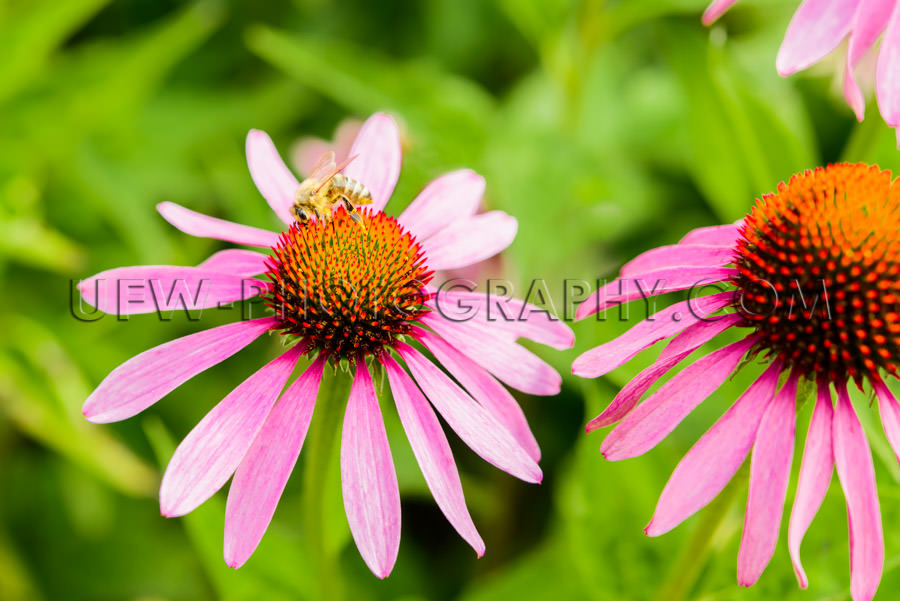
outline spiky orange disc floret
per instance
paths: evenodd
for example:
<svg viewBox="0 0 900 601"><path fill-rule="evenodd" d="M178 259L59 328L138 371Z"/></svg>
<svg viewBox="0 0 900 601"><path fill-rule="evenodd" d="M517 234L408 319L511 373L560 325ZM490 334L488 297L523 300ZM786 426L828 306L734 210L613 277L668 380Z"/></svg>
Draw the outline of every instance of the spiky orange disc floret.
<svg viewBox="0 0 900 601"><path fill-rule="evenodd" d="M424 303L428 297L424 287L432 278L419 243L395 219L380 212L360 211L364 228L353 221L344 210L339 210L329 222L314 221L304 224L294 224L282 234L267 264L270 283L264 298L282 324L282 333L301 337L307 350L325 353L335 364L344 359L352 362L369 355L377 355L393 344L399 336L409 333L412 324L428 310Z"/></svg>
<svg viewBox="0 0 900 601"><path fill-rule="evenodd" d="M760 336L756 351L767 351L782 358L788 365L807 375L820 374L834 381L877 379L881 370L896 376L900 359L900 184L888 172L866 164L837 164L793 176L787 184L780 184L775 194L764 195L744 221L735 261L739 274L735 282L740 290L738 307Z"/></svg>

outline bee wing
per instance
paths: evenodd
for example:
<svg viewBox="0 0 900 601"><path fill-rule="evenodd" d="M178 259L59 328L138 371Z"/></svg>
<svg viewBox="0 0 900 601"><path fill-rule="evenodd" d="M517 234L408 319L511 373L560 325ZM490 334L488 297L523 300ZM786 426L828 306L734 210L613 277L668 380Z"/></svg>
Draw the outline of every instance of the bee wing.
<svg viewBox="0 0 900 601"><path fill-rule="evenodd" d="M313 167L308 176L308 179L321 181L329 179L336 173L335 153L332 151L326 151L319 159Z"/></svg>
<svg viewBox="0 0 900 601"><path fill-rule="evenodd" d="M334 152L330 152L332 159L331 163L332 167L330 171L326 172L319 176L317 176L318 184L315 191L317 192L323 188L331 179L353 161L358 155L354 155L346 159L339 164L334 163Z"/></svg>

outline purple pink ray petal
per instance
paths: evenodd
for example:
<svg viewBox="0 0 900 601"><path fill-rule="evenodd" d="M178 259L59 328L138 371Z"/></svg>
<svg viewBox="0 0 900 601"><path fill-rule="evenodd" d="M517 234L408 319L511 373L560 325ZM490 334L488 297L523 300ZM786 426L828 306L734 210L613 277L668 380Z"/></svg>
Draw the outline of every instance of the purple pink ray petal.
<svg viewBox="0 0 900 601"><path fill-rule="evenodd" d="M377 577L384 578L390 574L398 554L401 530L401 510L398 483L385 428L372 380L365 361L358 361L344 419L340 454L342 491L345 509L352 536L363 559Z"/></svg>
<svg viewBox="0 0 900 601"><path fill-rule="evenodd" d="M613 429L601 445L601 453L609 460L613 461L638 456L653 448L664 438L695 408L719 387L731 374L754 343L753 338L745 338L715 351L697 361L677 374L641 404L627 415L617 427Z"/></svg>
<svg viewBox="0 0 900 601"><path fill-rule="evenodd" d="M191 210L171 202L162 202L157 205L158 212L172 225L183 232L193 236L217 239L244 245L268 248L274 246L278 239L278 234L262 229L236 223L208 216Z"/></svg>
<svg viewBox="0 0 900 601"><path fill-rule="evenodd" d="M246 141L246 152L249 170L252 178L257 188L280 219L286 224L291 224L294 220L290 210L295 201L295 194L300 184L282 159L271 139L266 133L260 130L251 130L248 134Z"/></svg>
<svg viewBox="0 0 900 601"><path fill-rule="evenodd" d="M773 555L777 541L790 475L794 446L796 415L796 397L798 377L793 371L782 388L769 402L758 427L751 457L749 490L743 531L738 556L738 583L743 586L750 586L756 582Z"/></svg>
<svg viewBox="0 0 900 601"><path fill-rule="evenodd" d="M732 303L734 298L734 291L728 291L694 299L690 299L668 306L640 322L623 334L609 342L586 351L573 362L572 369L573 373L582 377L596 377L606 374L627 362L642 351L659 341L676 335L691 325L707 320L710 315Z"/></svg>
<svg viewBox="0 0 900 601"><path fill-rule="evenodd" d="M788 536L788 546L795 573L801 588L807 588L808 582L800 557L800 549L803 538L824 499L832 478L834 460L833 455L832 432L833 410L830 391L827 382L821 380L817 385L817 399L808 432L797 485L797 490L790 518Z"/></svg>
<svg viewBox="0 0 900 601"><path fill-rule="evenodd" d="M855 11L850 29L847 57L844 75L843 88L846 100L856 114L859 121L863 121L865 109L865 100L853 73L854 69L859 61L875 43L889 19L894 4L893 0L860 0Z"/></svg>
<svg viewBox="0 0 900 601"><path fill-rule="evenodd" d="M833 429L834 460L838 476L847 502L850 548L851 594L853 601L871 601L881 579L884 563L884 542L879 504L872 456L865 434L853 408L845 385L837 385L837 401L834 408Z"/></svg>
<svg viewBox="0 0 900 601"><path fill-rule="evenodd" d="M607 408L587 424L586 429L588 433L619 421L631 411L646 391L661 377L690 354L722 332L732 327L742 319L739 314L730 314L713 321L699 322L689 327L673 339L660 356L657 361L641 372L625 385Z"/></svg>
<svg viewBox="0 0 900 601"><path fill-rule="evenodd" d="M429 267L436 270L456 269L469 266L494 256L508 247L515 238L518 224L515 218L501 211L492 211L454 221L421 243L427 257Z"/></svg>
<svg viewBox="0 0 900 601"><path fill-rule="evenodd" d="M416 235L419 240L424 240L440 231L454 222L474 216L480 205L485 189L485 181L483 177L472 170L463 169L445 174L431 181L400 215L398 221Z"/></svg>
<svg viewBox="0 0 900 601"><path fill-rule="evenodd" d="M728 280L738 273L736 269L724 267L680 267L656 270L615 279L603 286L584 301L576 310L576 319L581 319L605 310L609 307L639 299L647 299L664 293L688 289L700 289L706 286Z"/></svg>
<svg viewBox="0 0 900 601"><path fill-rule="evenodd" d="M782 365L776 362L769 366L766 370L680 461L662 492L652 519L645 531L649 536L657 536L669 531L707 504L722 491L743 463L754 442L763 413L775 394Z"/></svg>
<svg viewBox="0 0 900 601"><path fill-rule="evenodd" d="M454 347L481 365L499 379L514 388L526 393L538 395L557 395L561 388L561 377L555 369L529 350L518 344L503 332L498 332L486 324L477 321L459 322L455 323L429 312L420 321L428 326Z"/></svg>
<svg viewBox="0 0 900 601"><path fill-rule="evenodd" d="M679 242L679 244L686 245L702 245L719 246L733 248L739 236L740 228L740 222L735 224L708 226L697 228L687 233Z"/></svg>
<svg viewBox="0 0 900 601"><path fill-rule="evenodd" d="M900 127L900 2L895 2L894 7L882 38L876 68L876 94L880 111L885 121L892 127Z"/></svg>
<svg viewBox="0 0 900 601"><path fill-rule="evenodd" d="M536 462L497 419L461 389L442 371L428 360L418 351L406 344L400 344L396 349L407 364L414 379L432 404L448 424L473 451L490 463L512 475L527 482L541 482L542 474Z"/></svg>
<svg viewBox="0 0 900 601"><path fill-rule="evenodd" d="M199 269L235 275L244 278L264 273L267 269L264 261L268 260L268 255L249 250L237 249L226 249L215 253L197 266Z"/></svg>
<svg viewBox="0 0 900 601"><path fill-rule="evenodd" d="M536 462L540 460L540 449L520 406L508 390L484 369L435 334L419 329L417 335L421 342L481 406L485 408L500 422L505 426L516 440Z"/></svg>
<svg viewBox="0 0 900 601"><path fill-rule="evenodd" d="M195 333L163 344L133 357L112 371L89 396L83 407L83 413L88 420L95 423L106 423L122 420L133 416L147 408L189 379L226 359L245 347L277 324L272 317L230 324Z"/></svg>
<svg viewBox="0 0 900 601"><path fill-rule="evenodd" d="M299 347L294 347L269 363L245 380L209 412L192 430L178 446L166 469L160 488L160 512L167 517L181 516L193 510L219 490L233 474L246 454L288 379L299 357Z"/></svg>
<svg viewBox="0 0 900 601"><path fill-rule="evenodd" d="M702 19L703 24L709 26L714 22L732 6L738 0L715 0L709 4L709 5L703 14Z"/></svg>
<svg viewBox="0 0 900 601"><path fill-rule="evenodd" d="M351 148L349 155L357 157L343 170L343 174L360 182L367 186L372 195L373 201L368 207L373 211L381 211L390 199L399 177L402 159L401 144L399 130L393 118L383 113L376 113L364 123Z"/></svg>
<svg viewBox="0 0 900 601"><path fill-rule="evenodd" d="M320 356L278 399L236 471L229 490L226 507L223 552L226 564L234 568L242 566L256 549L270 523L289 477L296 463L309 427L325 363L325 356Z"/></svg>
<svg viewBox="0 0 900 601"><path fill-rule="evenodd" d="M732 262L734 255L733 247L696 244L677 244L668 246L658 247L645 252L625 264L620 271L620 277L627 277L659 269L683 267L711 267L724 266Z"/></svg>
<svg viewBox="0 0 900 601"><path fill-rule="evenodd" d="M895 397L882 381L875 381L874 387L878 400L878 406L881 417L882 425L889 443L899 463L900 463L900 405Z"/></svg>
<svg viewBox="0 0 900 601"><path fill-rule="evenodd" d="M399 416L405 432L430 491L439 507L454 528L475 550L479 558L484 554L485 546L473 523L465 502L462 486L449 443L433 410L417 386L391 356L385 355L382 360L386 370Z"/></svg>
<svg viewBox="0 0 900 601"><path fill-rule="evenodd" d="M86 302L105 313L117 315L129 315L210 308L253 297L266 288L264 282L243 277L239 274L210 271L203 267L163 266L133 266L116 268L101 272L79 283L78 288Z"/></svg>
<svg viewBox="0 0 900 601"><path fill-rule="evenodd" d="M804 0L793 15L776 58L776 69L780 75L786 76L806 68L819 61L837 47L850 30L859 0Z"/></svg>

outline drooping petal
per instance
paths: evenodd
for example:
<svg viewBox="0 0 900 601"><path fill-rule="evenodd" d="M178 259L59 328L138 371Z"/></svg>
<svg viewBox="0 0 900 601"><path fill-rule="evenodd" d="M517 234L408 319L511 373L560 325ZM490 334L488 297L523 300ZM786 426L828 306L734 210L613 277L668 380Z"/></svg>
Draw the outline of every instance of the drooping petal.
<svg viewBox="0 0 900 601"><path fill-rule="evenodd" d="M108 423L128 418L144 410L192 377L230 357L276 325L276 321L270 317L230 324L195 333L166 343L146 351L130 359L115 369L107 376L87 399L82 410L87 420L96 423Z"/></svg>
<svg viewBox="0 0 900 601"><path fill-rule="evenodd" d="M536 462L540 460L540 449L521 408L509 391L483 368L458 351L438 336L424 330L419 330L418 335L421 341L434 355L440 364L444 366L477 402L484 407L500 422L506 427L516 440Z"/></svg>
<svg viewBox="0 0 900 601"><path fill-rule="evenodd" d="M628 414L617 427L613 429L601 445L601 452L608 460L615 461L641 455L657 445L667 435L698 405L717 389L731 374L754 342L753 338L746 338L722 348L700 359L676 375L640 405Z"/></svg>
<svg viewBox="0 0 900 601"><path fill-rule="evenodd" d="M750 586L756 582L773 555L777 541L790 475L795 438L797 377L793 372L783 387L767 406L758 430L751 457L749 491L744 525L738 557L738 583L743 586Z"/></svg>
<svg viewBox="0 0 900 601"><path fill-rule="evenodd" d="M804 0L793 16L776 58L776 69L780 75L786 76L806 68L821 60L838 46L849 32L859 0Z"/></svg>
<svg viewBox="0 0 900 601"><path fill-rule="evenodd" d="M482 292L453 291L435 290L433 299L428 303L439 313L450 321L478 320L494 328L508 332L516 338L523 337L559 350L564 350L572 347L575 339L572 329L562 320L545 309L515 298L492 295Z"/></svg>
<svg viewBox="0 0 900 601"><path fill-rule="evenodd" d="M722 267L683 267L679 268L662 269L615 279L596 291L577 308L575 318L579 320L602 311L612 306L639 299L643 299L669 292L687 289L699 288L730 279L737 273L737 269Z"/></svg>
<svg viewBox="0 0 900 601"><path fill-rule="evenodd" d="M838 396L834 409L833 426L834 462L847 503L849 528L850 552L851 594L854 601L871 601L880 583L884 564L884 539L872 455L865 434L853 408L845 385L836 385Z"/></svg>
<svg viewBox="0 0 900 601"><path fill-rule="evenodd" d="M734 296L733 290L694 299L690 299L671 305L640 322L623 334L609 342L596 347L585 352L574 361L572 367L573 374L583 377L599 377L626 363L636 355L659 341L677 334L693 324L706 320L710 315L732 303Z"/></svg>
<svg viewBox="0 0 900 601"><path fill-rule="evenodd" d="M690 231L679 241L679 244L688 245L707 245L728 247L733 248L740 235L740 221L734 224L701 227Z"/></svg>
<svg viewBox="0 0 900 601"><path fill-rule="evenodd" d="M190 235L228 241L233 243L266 248L274 246L278 240L278 234L265 230L212 217L193 211L169 201L160 203L156 206L157 210L168 222L181 231Z"/></svg>
<svg viewBox="0 0 900 601"><path fill-rule="evenodd" d="M437 367L430 362L419 352L408 345L402 344L396 348L407 364L416 382L424 392L429 400L448 424L470 448L489 463L526 482L541 482L542 474L537 464L499 421L460 388Z"/></svg>
<svg viewBox="0 0 900 601"><path fill-rule="evenodd" d="M900 2L895 2L895 6L883 35L879 50L876 69L876 94L880 111L883 118L891 127L900 127Z"/></svg>
<svg viewBox="0 0 900 601"><path fill-rule="evenodd" d="M285 391L275 404L234 475L229 491L226 507L223 550L225 562L234 569L243 565L255 550L270 523L285 486L299 456L312 416L325 362L323 354Z"/></svg>
<svg viewBox="0 0 900 601"><path fill-rule="evenodd" d="M738 0L715 0L709 4L709 5L702 15L702 23L707 26L711 25L713 23L731 7Z"/></svg>
<svg viewBox="0 0 900 601"><path fill-rule="evenodd" d="M859 0L850 31L847 57L844 76L843 88L846 100L855 112L859 121L863 121L865 109L865 100L853 73L855 67L859 61L874 44L888 22L895 0Z"/></svg>
<svg viewBox="0 0 900 601"><path fill-rule="evenodd" d="M356 373L350 394L344 419L340 457L343 500L352 536L363 559L377 577L384 578L390 574L396 560L400 542L401 510L398 483L384 424L372 380L365 361L357 361Z"/></svg>
<svg viewBox="0 0 900 601"><path fill-rule="evenodd" d="M662 492L652 519L646 530L647 535L657 536L669 531L708 503L717 496L741 466L752 446L765 409L774 396L782 366L775 362L761 375L702 438L692 448L679 463Z"/></svg>
<svg viewBox="0 0 900 601"><path fill-rule="evenodd" d="M245 380L209 412L192 430L179 445L168 465L160 486L160 505L162 514L167 517L176 517L190 512L219 490L235 471L253 442L272 406L281 392L299 357L299 347L294 347L269 363Z"/></svg>
<svg viewBox="0 0 900 601"><path fill-rule="evenodd" d="M483 540L478 533L467 508L459 475L449 443L434 412L419 389L406 373L392 357L385 355L383 359L400 420L430 491L441 510L454 528L475 550L479 557L483 555L485 548Z"/></svg>
<svg viewBox="0 0 900 601"><path fill-rule="evenodd" d="M501 211L493 211L457 220L421 242L427 258L429 267L436 270L458 269L480 262L497 254L508 247L515 238L518 225L515 218Z"/></svg>
<svg viewBox="0 0 900 601"><path fill-rule="evenodd" d="M555 369L530 351L515 342L508 336L476 321L462 322L450 322L429 312L420 320L458 350L485 368L500 380L512 387L530 394L541 395L557 395L561 388L561 377Z"/></svg>
<svg viewBox="0 0 900 601"><path fill-rule="evenodd" d="M374 211L382 211L389 200L399 177L402 158L401 144L399 130L393 118L383 113L377 113L365 121L351 148L349 156L357 156L343 171L344 175L359 181L368 187L372 195L373 203L368 206Z"/></svg>
<svg viewBox="0 0 900 601"><path fill-rule="evenodd" d="M398 221L416 235L419 240L424 240L456 221L473 216L480 205L485 188L485 179L473 170L463 169L445 174L430 182L400 215Z"/></svg>
<svg viewBox="0 0 900 601"><path fill-rule="evenodd" d="M248 165L251 176L257 188L280 219L286 224L292 224L294 219L289 210L295 201L295 194L300 184L282 159L270 137L264 132L260 130L252 130L247 134L246 145L246 152Z"/></svg>
<svg viewBox="0 0 900 601"><path fill-rule="evenodd" d="M899 464L900 462L900 405L894 396L881 380L875 382L874 387L878 400L878 404L883 428L889 443L892 448Z"/></svg>
<svg viewBox="0 0 900 601"><path fill-rule="evenodd" d="M794 505L791 513L788 536L788 546L797 579L801 588L807 588L808 582L800 557L800 549L803 537L821 505L831 481L834 463L832 447L832 425L833 411L831 397L827 382L819 381L818 387L817 401L810 424L801 465Z"/></svg>
<svg viewBox="0 0 900 601"><path fill-rule="evenodd" d="M659 269L683 267L709 267L724 266L734 261L735 249L730 246L720 246L693 244L677 244L668 246L658 247L645 252L633 259L622 267L620 273L620 277L627 277Z"/></svg>
<svg viewBox="0 0 900 601"><path fill-rule="evenodd" d="M266 272L267 268L265 264L268 255L249 250L235 249L227 249L215 253L197 266L199 269L230 274L245 278Z"/></svg>
<svg viewBox="0 0 900 601"><path fill-rule="evenodd" d="M79 283L78 288L86 302L106 313L117 315L131 315L158 312L188 311L214 307L251 298L265 289L265 283L233 274L210 271L202 267L164 266L135 266L110 269L97 274Z"/></svg>
<svg viewBox="0 0 900 601"><path fill-rule="evenodd" d="M645 369L625 385L606 409L586 425L586 432L590 432L617 422L631 411L646 391L661 377L690 354L722 332L738 323L743 318L738 314L728 314L714 321L707 321L696 323L674 338L654 364ZM672 348L677 348L677 352L671 352Z"/></svg>

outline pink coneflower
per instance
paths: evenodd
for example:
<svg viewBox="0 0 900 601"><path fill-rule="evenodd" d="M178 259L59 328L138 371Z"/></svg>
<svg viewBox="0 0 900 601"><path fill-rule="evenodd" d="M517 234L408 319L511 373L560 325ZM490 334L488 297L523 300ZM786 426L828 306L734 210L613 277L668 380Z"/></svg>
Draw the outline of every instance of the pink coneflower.
<svg viewBox="0 0 900 601"><path fill-rule="evenodd" d="M752 448L748 499L738 561L738 581L746 587L755 583L774 553L791 470L798 382L814 379L818 394L804 453L789 528L789 550L801 588L808 585L799 557L800 541L824 498L835 466L846 497L850 528L851 588L854 601L871 600L880 580L884 559L882 528L871 452L848 395L848 380L875 389L887 438L900 458L900 408L881 376L896 376L900 352L900 186L887 171L861 164L841 164L804 172L761 199L747 217L738 224L696 229L675 245L649 250L623 267L620 277L602 288L578 308L579 319L618 303L719 282L720 292L677 303L653 315L613 341L586 352L575 361L572 372L583 377L602 376L662 339L673 337L657 359L623 388L608 408L586 426L588 431L619 422L600 446L606 459L619 460L643 454L661 441L749 357L765 360L770 366L679 463L664 490L646 533L653 536L664 534L711 501L731 479ZM638 404L652 384L711 338L731 328L749 328L747 336L694 362ZM782 373L787 379L777 388Z"/></svg>
<svg viewBox="0 0 900 601"><path fill-rule="evenodd" d="M900 126L900 2L893 0L804 0L795 13L789 25L776 59L776 68L780 75L787 76L815 64L836 49L846 37L848 42L843 85L845 98L860 120L864 118L865 100L853 72L867 51L871 50L881 36L875 75L876 96L882 117L893 128ZM730 8L737 0L716 0L708 6L703 16L704 24L709 25ZM900 130L898 130L898 145L900 145Z"/></svg>
<svg viewBox="0 0 900 601"><path fill-rule="evenodd" d="M435 500L457 532L481 555L485 548L468 512L450 447L434 408L469 447L490 463L527 482L540 482L539 449L519 406L500 381L530 394L557 394L562 380L554 369L515 341L521 335L558 348L569 348L574 338L568 326L538 311L521 311L521 320L489 324L483 311L457 323L434 309L442 297L427 287L433 270L465 266L496 254L512 242L518 223L502 211L475 216L485 181L469 169L449 173L431 182L398 218L383 214L400 172L401 154L397 125L390 117L377 113L363 125L350 151L356 157L342 173L368 186L374 202L360 210L363 228L340 209L331 220L296 224L290 213L298 183L265 133L252 130L247 139L248 163L254 182L287 229L279 234L202 215L168 202L157 206L164 218L186 233L269 249L268 254L236 249L221 251L196 267L126 267L103 272L79 284L85 300L107 312L142 313L179 308L203 308L244 298L248 289L256 289L275 310L274 315L218 327L183 337L142 353L115 369L88 398L82 411L91 422L123 420L149 407L188 379L233 355L266 332L277 332L295 344L251 376L209 412L178 446L163 477L160 493L161 512L169 518L191 512L233 477L226 508L224 551L226 563L237 568L249 558L266 530L303 444L326 363L347 368L354 376L344 416L340 460L344 503L352 535L365 562L378 577L388 576L396 560L400 536L400 499L395 471L371 371L384 370L409 442ZM298 359L312 357L312 364L283 392ZM486 299L470 293L470 305ZM449 374L421 351L428 350ZM266 281L245 279L266 273Z"/></svg>

